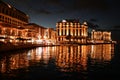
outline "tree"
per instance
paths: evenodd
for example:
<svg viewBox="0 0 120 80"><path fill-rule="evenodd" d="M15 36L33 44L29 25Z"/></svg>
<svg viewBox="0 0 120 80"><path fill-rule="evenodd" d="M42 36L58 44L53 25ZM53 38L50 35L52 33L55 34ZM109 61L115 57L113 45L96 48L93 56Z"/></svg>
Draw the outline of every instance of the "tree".
<svg viewBox="0 0 120 80"><path fill-rule="evenodd" d="M70 43L72 37L73 36L69 35L65 37L67 38L65 39L68 39Z"/></svg>

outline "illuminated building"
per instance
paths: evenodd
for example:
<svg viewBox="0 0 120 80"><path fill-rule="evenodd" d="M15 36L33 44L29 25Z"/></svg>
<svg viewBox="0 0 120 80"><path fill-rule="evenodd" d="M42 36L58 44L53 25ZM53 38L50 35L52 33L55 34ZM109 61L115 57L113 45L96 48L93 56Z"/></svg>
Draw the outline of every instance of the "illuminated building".
<svg viewBox="0 0 120 80"><path fill-rule="evenodd" d="M41 45L42 41L43 39L44 41L44 38L45 32L47 28L45 28L42 26L40 26L34 23L29 23L23 26L27 29L28 29L27 35L28 33L27 38L31 40L28 41L30 42L34 43L32 42L36 43L40 43Z"/></svg>
<svg viewBox="0 0 120 80"><path fill-rule="evenodd" d="M26 31L28 30L24 29L23 25L28 23L28 19L29 19L28 15L27 15L21 11L4 2L0 0L0 41L9 42L14 42L12 43L17 42L18 42L20 38L22 38L26 36L25 34L28 32Z"/></svg>
<svg viewBox="0 0 120 80"><path fill-rule="evenodd" d="M111 32L107 31L99 30L92 30L91 35L91 40L95 43L100 43L111 42L112 41L111 36Z"/></svg>
<svg viewBox="0 0 120 80"><path fill-rule="evenodd" d="M47 28L45 32L44 39L45 37L46 44L49 44L47 45L51 44L55 44L56 42L56 31L52 28Z"/></svg>
<svg viewBox="0 0 120 80"><path fill-rule="evenodd" d="M27 38L30 39L29 42L43 44L55 44L56 42L56 31L52 28L46 28L42 26L40 26L34 23L31 23L24 25L25 29L28 29L27 35L28 33Z"/></svg>
<svg viewBox="0 0 120 80"><path fill-rule="evenodd" d="M0 1L0 22L3 22L8 23L15 26L23 26L24 24L28 23L28 15L27 15L21 11L4 2Z"/></svg>
<svg viewBox="0 0 120 80"><path fill-rule="evenodd" d="M80 20L74 19L64 19L66 20L62 20L56 23L57 37L57 41L60 43L77 42L78 44L78 42L81 43L86 43L86 39L88 35L88 29L87 22L85 22L81 25L79 21Z"/></svg>
<svg viewBox="0 0 120 80"><path fill-rule="evenodd" d="M29 21L29 19L28 15L27 15L21 11L2 1L0 1L0 41L7 43L9 42L14 44L18 44L16 45L23 43L37 43L41 44L54 43L56 42L56 31L50 28L46 28L38 25L34 23L29 23L28 19Z"/></svg>

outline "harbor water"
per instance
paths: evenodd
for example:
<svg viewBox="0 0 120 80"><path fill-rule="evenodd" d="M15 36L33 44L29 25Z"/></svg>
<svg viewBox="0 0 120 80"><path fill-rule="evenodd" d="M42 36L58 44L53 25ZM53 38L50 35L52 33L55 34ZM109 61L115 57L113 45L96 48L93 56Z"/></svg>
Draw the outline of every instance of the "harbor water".
<svg viewBox="0 0 120 80"><path fill-rule="evenodd" d="M120 78L120 50L119 45L109 44L98 44L96 45L65 45L46 47L39 47L31 49L14 51L10 52L1 52L0 55L0 80L119 80Z"/></svg>

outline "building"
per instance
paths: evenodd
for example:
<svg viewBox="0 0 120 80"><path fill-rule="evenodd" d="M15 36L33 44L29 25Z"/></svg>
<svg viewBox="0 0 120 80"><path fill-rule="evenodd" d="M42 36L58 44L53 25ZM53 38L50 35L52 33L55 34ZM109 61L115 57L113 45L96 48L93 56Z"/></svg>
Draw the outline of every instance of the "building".
<svg viewBox="0 0 120 80"><path fill-rule="evenodd" d="M46 45L51 44L55 44L56 42L56 31L52 28L46 28L42 26L38 25L34 23L29 23L25 25L24 24L25 29L28 29L28 34L27 38L29 39L29 42L40 44L48 44Z"/></svg>
<svg viewBox="0 0 120 80"><path fill-rule="evenodd" d="M27 38L30 40L27 42L37 43L42 44L42 41L44 38L45 33L44 35L46 29L47 28L45 28L42 26L38 25L34 23L29 23L25 25L24 24L25 29L29 30L27 31L27 35L28 33Z"/></svg>
<svg viewBox="0 0 120 80"><path fill-rule="evenodd" d="M78 19L64 19L66 20L62 20L56 23L57 38L58 43L69 43L67 42L73 43L77 43L75 42L80 43L86 43L86 41L88 34L88 29L87 22L85 22L81 25Z"/></svg>
<svg viewBox="0 0 120 80"><path fill-rule="evenodd" d="M52 28L47 28L45 32L45 33L44 39L46 40L44 40L46 44L50 45L50 44L54 45L52 44L56 44L56 31Z"/></svg>
<svg viewBox="0 0 120 80"><path fill-rule="evenodd" d="M11 6L11 5L0 0L0 22L8 23L8 24L16 26L15 27L19 26L23 26L23 25L28 23L28 19L29 19L28 15L17 9Z"/></svg>
<svg viewBox="0 0 120 80"><path fill-rule="evenodd" d="M111 32L110 31L98 30L92 30L91 35L91 39L93 43L106 43L107 42L108 43L112 41L111 36Z"/></svg>
<svg viewBox="0 0 120 80"><path fill-rule="evenodd" d="M0 0L0 41L6 42L10 42L14 43L18 42L22 39L23 40L22 38L25 38L27 35L26 36L27 32L27 31L23 26L28 23L29 19L28 15L21 11L11 6L11 5L4 2Z"/></svg>
<svg viewBox="0 0 120 80"><path fill-rule="evenodd" d="M34 23L29 23L29 19L28 15L21 11L15 8L9 4L6 3L0 0L0 41L7 43L11 43L16 45L17 43L17 45L23 43L30 43L35 44L33 43L37 44L36 43L42 44L55 43L56 41L56 31L54 29L50 28L46 28L42 26L40 26Z"/></svg>

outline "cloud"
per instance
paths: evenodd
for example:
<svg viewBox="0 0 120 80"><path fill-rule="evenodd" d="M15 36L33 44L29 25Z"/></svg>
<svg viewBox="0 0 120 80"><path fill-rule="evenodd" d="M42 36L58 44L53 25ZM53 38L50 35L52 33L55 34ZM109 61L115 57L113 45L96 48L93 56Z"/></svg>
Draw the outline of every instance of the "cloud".
<svg viewBox="0 0 120 80"><path fill-rule="evenodd" d="M87 21L89 28L96 29L100 27L98 25L91 22L89 22Z"/></svg>
<svg viewBox="0 0 120 80"><path fill-rule="evenodd" d="M11 4L14 5L18 7L18 9L22 10L20 9L22 9L27 12L31 11L34 12L38 13L47 14L55 13L55 14L67 12L78 10L77 11L88 9L89 10L103 10L101 11L109 9L108 8L108 4L106 0L8 0L13 3Z"/></svg>
<svg viewBox="0 0 120 80"><path fill-rule="evenodd" d="M103 11L108 9L108 4L106 0L76 0L76 3L75 8L82 9L86 9L95 10L99 10Z"/></svg>
<svg viewBox="0 0 120 80"><path fill-rule="evenodd" d="M61 0L46 0L46 4L51 5L56 5L54 6L58 5L61 5Z"/></svg>
<svg viewBox="0 0 120 80"><path fill-rule="evenodd" d="M115 25L117 26L113 26L113 28L118 29L120 29L120 25Z"/></svg>
<svg viewBox="0 0 120 80"><path fill-rule="evenodd" d="M35 11L37 12L38 15L38 13L43 14L48 14L46 15L51 14L52 14L50 11L43 9Z"/></svg>
<svg viewBox="0 0 120 80"><path fill-rule="evenodd" d="M92 18L88 21L95 22L97 22L99 20Z"/></svg>
<svg viewBox="0 0 120 80"><path fill-rule="evenodd" d="M68 6L72 8L71 9L79 10L83 9L84 11L84 9L93 10L107 10L108 8L108 4L106 0L74 0L72 4L71 2L72 6Z"/></svg>

